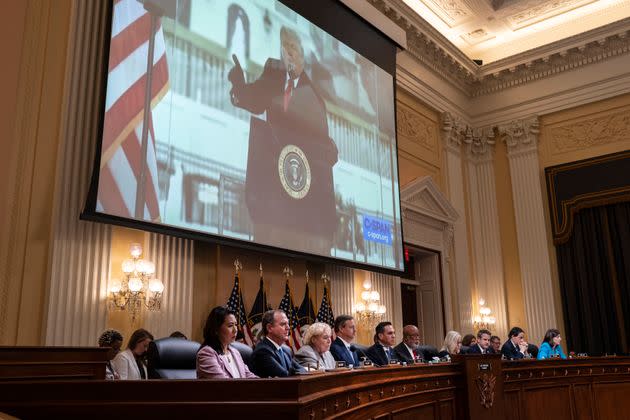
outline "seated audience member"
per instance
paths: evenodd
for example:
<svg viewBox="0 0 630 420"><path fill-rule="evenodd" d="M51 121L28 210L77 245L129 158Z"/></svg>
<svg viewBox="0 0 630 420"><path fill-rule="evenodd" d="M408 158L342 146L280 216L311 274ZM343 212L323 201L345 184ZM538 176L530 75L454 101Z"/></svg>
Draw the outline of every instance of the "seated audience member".
<svg viewBox="0 0 630 420"><path fill-rule="evenodd" d="M301 372L305 371L284 349L282 345L287 341L290 331L289 321L283 310L271 310L263 313L262 324L262 331L265 335L256 346L252 355L253 372L260 377L286 377Z"/></svg>
<svg viewBox="0 0 630 420"><path fill-rule="evenodd" d="M235 341L238 329L237 323L234 312L222 306L217 306L210 313L205 324L203 332L204 340L200 349L197 354L197 378L202 379L233 378L255 378L255 376L244 363L240 353L237 349L233 348L230 344Z"/></svg>
<svg viewBox="0 0 630 420"><path fill-rule="evenodd" d="M490 339L490 344L489 353L494 354L500 354L501 352L501 341L499 337L493 335Z"/></svg>
<svg viewBox="0 0 630 420"><path fill-rule="evenodd" d="M528 343L524 339L524 331L519 327L513 327L509 333L509 338L503 345L501 349L501 354L507 359L521 359L529 356L528 350Z"/></svg>
<svg viewBox="0 0 630 420"><path fill-rule="evenodd" d="M295 353L295 358L300 365L308 369L319 369L317 370L333 369L336 367L336 363L330 351L332 330L328 324L317 322L310 325L306 330L303 337L303 346Z"/></svg>
<svg viewBox="0 0 630 420"><path fill-rule="evenodd" d="M462 346L471 347L477 344L477 342L475 336L472 334L466 334L462 339Z"/></svg>
<svg viewBox="0 0 630 420"><path fill-rule="evenodd" d="M360 365L359 353L353 348L352 343L356 335L356 328L354 318L349 315L339 315L334 322L334 330L337 336L330 346L330 351L336 361L345 361L347 366L351 365L357 367Z"/></svg>
<svg viewBox="0 0 630 420"><path fill-rule="evenodd" d="M477 336L476 344L470 347L467 354L490 354L490 342L491 332L486 329L482 329L478 331Z"/></svg>
<svg viewBox="0 0 630 420"><path fill-rule="evenodd" d="M402 362L406 362L408 364L413 364L418 359L424 358L417 348L420 343L420 336L418 328L413 325L408 325L403 327L403 340L394 348L395 358Z"/></svg>
<svg viewBox="0 0 630 420"><path fill-rule="evenodd" d="M391 360L396 360L396 356L394 353L393 347L395 343L395 331L391 322L385 321L378 324L375 329L375 344L368 348L366 352L367 357L376 365L381 366L387 366Z"/></svg>
<svg viewBox="0 0 630 420"><path fill-rule="evenodd" d="M543 340L538 352L537 359L539 360L548 358L559 357L565 360L567 357L562 348L560 344L562 340L559 330L555 329L549 329L546 333Z"/></svg>
<svg viewBox="0 0 630 420"><path fill-rule="evenodd" d="M180 338L186 340L188 339L186 335L179 331L175 331L171 333L169 337L174 338Z"/></svg>
<svg viewBox="0 0 630 420"><path fill-rule="evenodd" d="M462 345L462 339L461 334L455 331L450 331L446 334L443 345L438 354L438 357L442 358L448 356L452 356L458 354L460 354Z"/></svg>
<svg viewBox="0 0 630 420"><path fill-rule="evenodd" d="M148 379L148 374L147 367L144 358L150 343L154 338L149 332L144 329L138 329L132 333L126 350L117 354L112 363L114 369L119 375L121 380L131 380Z"/></svg>
<svg viewBox="0 0 630 420"><path fill-rule="evenodd" d="M107 361L105 379L110 380L119 379L119 375L114 369L111 362L114 357L119 353L122 345L123 339L122 335L116 330L110 329L103 332L99 338L98 343L99 347L109 347L112 349L109 355L109 360Z"/></svg>

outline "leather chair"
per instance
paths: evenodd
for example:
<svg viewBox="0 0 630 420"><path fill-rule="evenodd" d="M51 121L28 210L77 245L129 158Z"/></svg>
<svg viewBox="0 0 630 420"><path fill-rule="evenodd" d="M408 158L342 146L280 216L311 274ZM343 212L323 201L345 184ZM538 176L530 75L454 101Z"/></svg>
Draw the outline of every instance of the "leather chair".
<svg viewBox="0 0 630 420"><path fill-rule="evenodd" d="M180 338L167 337L156 340L150 343L148 351L148 357L149 377L157 379L196 379L196 356L200 347L200 343Z"/></svg>
<svg viewBox="0 0 630 420"><path fill-rule="evenodd" d="M248 367L251 372L252 368L252 357L253 349L249 345L236 341L230 344L234 348L238 350L244 362Z"/></svg>
<svg viewBox="0 0 630 420"><path fill-rule="evenodd" d="M437 357L439 352L435 346L428 345L424 344L426 345L419 345L417 349L421 352L425 361L431 361L433 357Z"/></svg>

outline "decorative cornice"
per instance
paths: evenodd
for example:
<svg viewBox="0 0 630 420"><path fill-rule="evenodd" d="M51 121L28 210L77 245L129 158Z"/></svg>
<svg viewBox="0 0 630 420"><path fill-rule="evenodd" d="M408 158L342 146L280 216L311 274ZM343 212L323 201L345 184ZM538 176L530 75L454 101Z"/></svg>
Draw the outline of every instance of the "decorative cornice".
<svg viewBox="0 0 630 420"><path fill-rule="evenodd" d="M477 97L497 92L577 69L592 64L599 63L614 57L630 53L630 17L596 29L482 66L476 65L447 39L419 16L401 0L368 0L369 3L403 29L407 33L408 52L417 60L439 76L471 97Z"/></svg>
<svg viewBox="0 0 630 420"><path fill-rule="evenodd" d="M538 136L540 132L538 117L533 117L535 118L525 121L519 120L515 120L503 127L499 127L498 130L501 140L505 142L508 150L508 157L512 157L532 152L537 152L538 146Z"/></svg>

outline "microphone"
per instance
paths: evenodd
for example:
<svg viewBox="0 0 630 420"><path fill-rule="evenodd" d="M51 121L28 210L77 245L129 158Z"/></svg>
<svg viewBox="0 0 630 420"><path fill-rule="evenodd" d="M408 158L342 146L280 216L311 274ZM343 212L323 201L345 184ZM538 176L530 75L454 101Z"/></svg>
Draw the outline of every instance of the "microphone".
<svg viewBox="0 0 630 420"><path fill-rule="evenodd" d="M366 360L367 360L371 362L371 361L368 356L367 356L363 350L353 344L351 344L350 349L351 352L356 352L362 354L363 361L364 365ZM360 358L361 360L361 355Z"/></svg>

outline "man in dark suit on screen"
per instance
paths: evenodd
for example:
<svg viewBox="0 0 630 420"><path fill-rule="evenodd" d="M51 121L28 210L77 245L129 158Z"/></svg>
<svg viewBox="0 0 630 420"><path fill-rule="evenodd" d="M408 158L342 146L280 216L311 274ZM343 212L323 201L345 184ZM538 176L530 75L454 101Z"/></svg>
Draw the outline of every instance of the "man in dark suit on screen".
<svg viewBox="0 0 630 420"><path fill-rule="evenodd" d="M304 71L304 51L298 33L284 26L280 31L281 45L281 60L269 58L260 77L252 83L247 83L237 57L233 56L235 65L228 74L228 79L232 84L230 95L233 105L259 115L265 113L266 121L256 117L251 118L246 184L246 200L250 216L254 224L254 236L256 241L285 248L296 249L329 256L337 223L333 184L332 169L338 159L338 148L329 136L325 103Z"/></svg>

